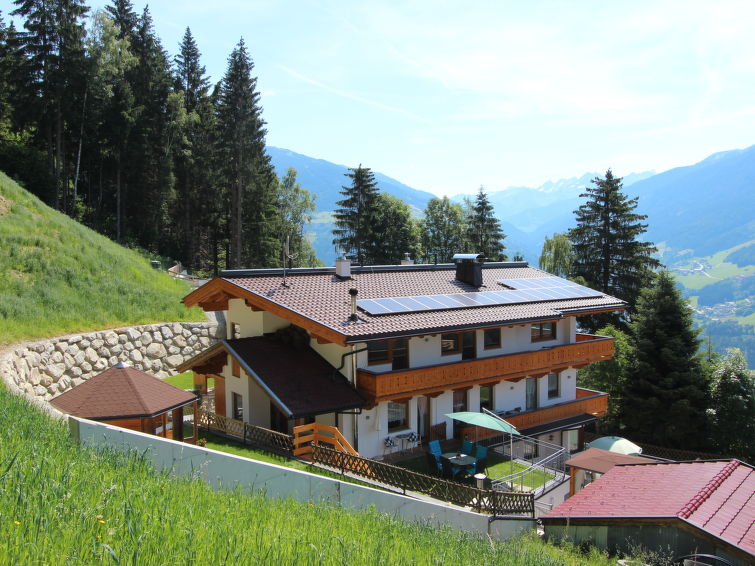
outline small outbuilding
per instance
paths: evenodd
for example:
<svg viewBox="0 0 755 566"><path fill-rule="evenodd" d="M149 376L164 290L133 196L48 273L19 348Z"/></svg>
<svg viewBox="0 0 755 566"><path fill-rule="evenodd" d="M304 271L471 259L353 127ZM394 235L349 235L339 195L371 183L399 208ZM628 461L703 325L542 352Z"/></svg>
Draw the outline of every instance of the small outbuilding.
<svg viewBox="0 0 755 566"><path fill-rule="evenodd" d="M714 461L672 462L616 465L595 481L540 518L547 538L558 541L570 540L578 544L588 542L610 552L630 552L636 545L662 552L670 551L677 557L697 553L719 556L735 566L755 565L755 468L739 460L718 460Z"/></svg>
<svg viewBox="0 0 755 566"><path fill-rule="evenodd" d="M167 383L147 373L121 362L51 400L51 404L61 411L71 415L180 441L195 443L197 438L197 413L199 397L194 394ZM190 435L185 433L184 415L193 415Z"/></svg>
<svg viewBox="0 0 755 566"><path fill-rule="evenodd" d="M609 471L613 467L620 464L643 463L652 462L656 460L639 456L627 455L597 448L589 448L566 461L565 465L569 467L570 477L569 496L572 496L590 483Z"/></svg>

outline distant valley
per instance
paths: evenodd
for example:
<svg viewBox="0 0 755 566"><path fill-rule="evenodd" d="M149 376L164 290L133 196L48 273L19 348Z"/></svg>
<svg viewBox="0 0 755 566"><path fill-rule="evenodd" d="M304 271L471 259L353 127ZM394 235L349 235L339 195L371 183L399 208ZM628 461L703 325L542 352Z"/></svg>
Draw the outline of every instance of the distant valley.
<svg viewBox="0 0 755 566"><path fill-rule="evenodd" d="M650 171L624 176L624 191L631 197L639 197L638 211L648 216L648 239L659 247L662 261L675 272L682 287L696 309L696 318L719 347L737 346L745 350L751 365L755 364L755 201L755 147L717 153L698 163L656 174ZM486 189L507 236L505 243L509 255L519 253L536 266L545 235L566 231L575 224L573 211L582 203L579 195L602 171L586 173L578 177L549 182L537 187L511 187L501 190ZM276 172L281 176L288 167L296 167L300 184L316 196L317 214L307 229L318 256L326 265L333 264L336 254L331 242L332 212L337 206L347 167L278 148L268 147ZM419 217L432 194L414 189L381 173L375 172L381 190L400 198L410 205ZM461 202L464 195L456 195L452 200Z"/></svg>

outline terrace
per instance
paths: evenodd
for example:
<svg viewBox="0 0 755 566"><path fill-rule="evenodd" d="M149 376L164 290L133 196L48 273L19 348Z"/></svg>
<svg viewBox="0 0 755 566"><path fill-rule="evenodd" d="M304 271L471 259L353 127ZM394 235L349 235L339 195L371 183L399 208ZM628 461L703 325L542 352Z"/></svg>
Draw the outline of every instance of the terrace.
<svg viewBox="0 0 755 566"><path fill-rule="evenodd" d="M427 395L461 387L492 383L504 380L518 381L528 376L538 376L561 371L569 367L582 367L590 363L610 359L614 352L614 342L612 338L583 334L577 334L577 343L544 348L539 350L415 368L382 372L360 369L357 374L357 387L372 405L382 401L406 398L415 395Z"/></svg>

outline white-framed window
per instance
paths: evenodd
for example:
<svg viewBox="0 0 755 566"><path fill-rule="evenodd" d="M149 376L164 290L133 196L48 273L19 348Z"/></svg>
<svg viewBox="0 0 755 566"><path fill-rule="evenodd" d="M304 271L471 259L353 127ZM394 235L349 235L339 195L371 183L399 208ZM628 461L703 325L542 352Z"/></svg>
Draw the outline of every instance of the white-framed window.
<svg viewBox="0 0 755 566"><path fill-rule="evenodd" d="M388 431L391 432L408 428L408 401L400 402L388 401Z"/></svg>

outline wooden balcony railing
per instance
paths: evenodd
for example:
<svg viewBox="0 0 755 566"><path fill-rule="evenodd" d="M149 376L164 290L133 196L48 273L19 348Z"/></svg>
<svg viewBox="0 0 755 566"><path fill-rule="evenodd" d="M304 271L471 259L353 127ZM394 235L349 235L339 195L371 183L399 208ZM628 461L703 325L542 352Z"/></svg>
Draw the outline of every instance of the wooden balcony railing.
<svg viewBox="0 0 755 566"><path fill-rule="evenodd" d="M606 414L609 394L577 387L576 395L577 399L551 406L522 413L513 413L502 415L505 420L520 430L553 422L559 420L585 414L591 414L599 418ZM499 431L471 426L462 428L459 433L459 438L478 440L494 437L502 435Z"/></svg>
<svg viewBox="0 0 755 566"><path fill-rule="evenodd" d="M345 438L337 427L320 424L315 422L308 424L293 427L293 452L294 456L306 459L310 459L315 446L323 444L330 447L335 450L359 457L358 453Z"/></svg>
<svg viewBox="0 0 755 566"><path fill-rule="evenodd" d="M504 419L519 429L524 429L575 416L589 414L598 417L603 417L607 413L609 395L605 393L577 388L576 400L562 403L527 412L505 416Z"/></svg>
<svg viewBox="0 0 755 566"><path fill-rule="evenodd" d="M382 401L436 393L451 389L508 379L518 379L528 376L541 376L551 372L561 371L569 367L581 367L590 363L613 358L614 348L613 338L584 335L578 335L578 340L575 344L562 345L538 350L446 364L379 373L364 369L358 370L357 387L370 403L375 404Z"/></svg>

